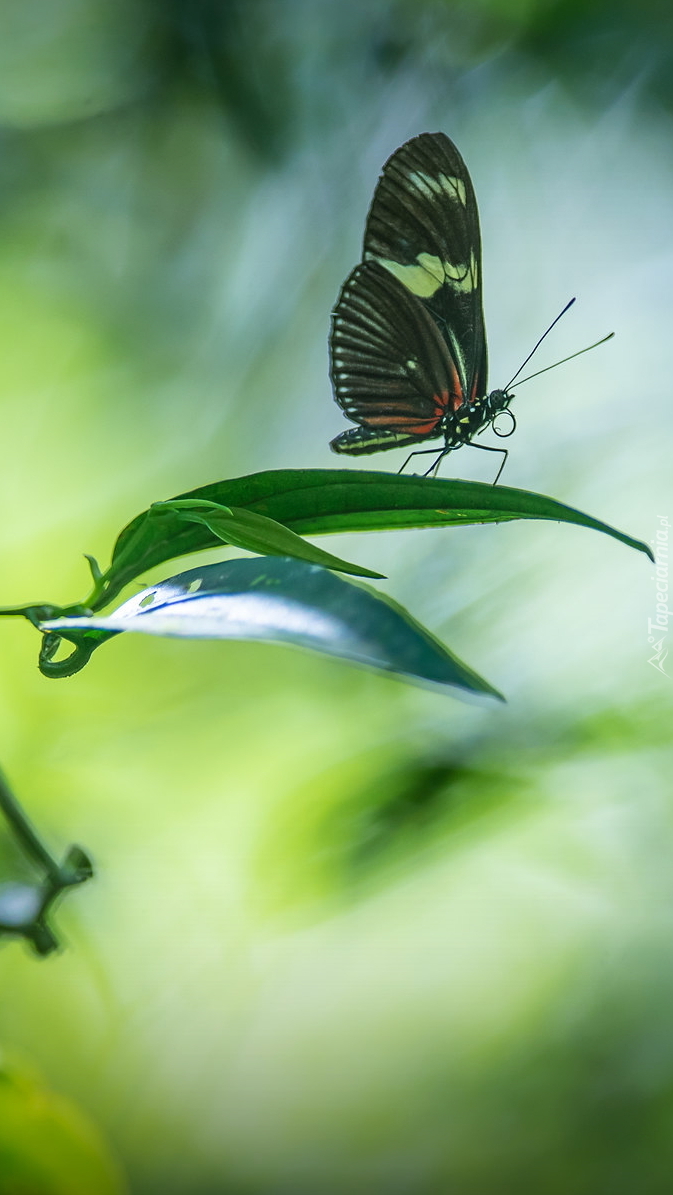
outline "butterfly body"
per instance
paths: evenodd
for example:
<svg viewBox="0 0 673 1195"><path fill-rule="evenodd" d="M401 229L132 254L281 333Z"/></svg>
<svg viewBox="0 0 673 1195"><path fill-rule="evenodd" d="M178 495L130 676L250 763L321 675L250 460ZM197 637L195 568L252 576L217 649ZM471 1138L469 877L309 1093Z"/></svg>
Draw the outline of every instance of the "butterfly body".
<svg viewBox="0 0 673 1195"><path fill-rule="evenodd" d="M471 180L460 153L446 135L425 133L402 145L385 164L373 198L365 228L363 259L346 280L333 313L330 342L331 374L336 401L356 426L331 441L334 452L358 455L444 438L441 455L468 443L510 404L512 394L502 390L487 391L487 355L481 291L481 247L478 212Z"/></svg>

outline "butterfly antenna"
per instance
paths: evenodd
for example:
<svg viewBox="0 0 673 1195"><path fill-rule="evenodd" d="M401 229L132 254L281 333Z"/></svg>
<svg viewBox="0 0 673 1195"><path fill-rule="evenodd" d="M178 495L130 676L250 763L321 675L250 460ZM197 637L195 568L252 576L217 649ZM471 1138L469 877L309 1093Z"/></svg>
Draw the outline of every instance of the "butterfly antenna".
<svg viewBox="0 0 673 1195"><path fill-rule="evenodd" d="M574 296L561 311L539 339L505 388L505 392L508 392L511 387L544 340L558 322L574 303L576 300Z"/></svg>
<svg viewBox="0 0 673 1195"><path fill-rule="evenodd" d="M519 386L547 371L572 359L599 346L614 337L615 333L612 332L597 342L578 351L565 358L558 361L551 365L520 380L518 384Z"/></svg>

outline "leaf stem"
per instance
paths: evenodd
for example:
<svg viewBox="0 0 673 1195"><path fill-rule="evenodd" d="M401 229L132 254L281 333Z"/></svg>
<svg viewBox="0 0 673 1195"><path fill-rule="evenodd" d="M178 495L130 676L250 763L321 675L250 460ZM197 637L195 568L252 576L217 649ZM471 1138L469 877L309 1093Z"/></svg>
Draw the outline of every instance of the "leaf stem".
<svg viewBox="0 0 673 1195"><path fill-rule="evenodd" d="M61 867L53 858L37 834L12 793L2 772L0 770L0 808L17 839L27 855L42 867L51 881L58 887L63 886L63 877Z"/></svg>

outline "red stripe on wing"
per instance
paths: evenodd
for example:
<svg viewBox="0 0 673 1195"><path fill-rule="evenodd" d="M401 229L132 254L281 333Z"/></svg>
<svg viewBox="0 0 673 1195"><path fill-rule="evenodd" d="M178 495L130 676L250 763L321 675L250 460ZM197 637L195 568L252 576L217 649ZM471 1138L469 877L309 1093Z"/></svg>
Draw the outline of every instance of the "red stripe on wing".
<svg viewBox="0 0 673 1195"><path fill-rule="evenodd" d="M426 436L431 435L443 417L449 405L449 391L443 391L440 396L434 395L435 414L431 419L418 423L415 415L396 415L392 412L383 413L379 415L368 415L366 421L361 419L362 425L376 427L386 427L392 430L403 430L413 435ZM457 398L452 395L451 399L454 411L462 402L462 397Z"/></svg>

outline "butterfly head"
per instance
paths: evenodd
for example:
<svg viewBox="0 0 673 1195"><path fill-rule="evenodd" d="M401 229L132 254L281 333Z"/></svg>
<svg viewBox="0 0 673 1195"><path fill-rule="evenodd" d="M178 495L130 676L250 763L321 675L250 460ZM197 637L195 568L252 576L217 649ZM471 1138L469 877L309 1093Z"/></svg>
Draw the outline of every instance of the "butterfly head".
<svg viewBox="0 0 673 1195"><path fill-rule="evenodd" d="M507 438L514 432L516 425L515 417L508 407L515 395L509 390L494 390L484 398L483 410L485 423L490 424L495 434L502 438ZM506 430L501 430L495 426L495 421L502 412L507 412L511 420L511 426Z"/></svg>
<svg viewBox="0 0 673 1195"><path fill-rule="evenodd" d="M507 409L514 395L511 391L495 389L484 398L484 414L490 423L501 412Z"/></svg>

